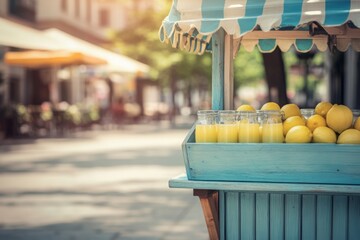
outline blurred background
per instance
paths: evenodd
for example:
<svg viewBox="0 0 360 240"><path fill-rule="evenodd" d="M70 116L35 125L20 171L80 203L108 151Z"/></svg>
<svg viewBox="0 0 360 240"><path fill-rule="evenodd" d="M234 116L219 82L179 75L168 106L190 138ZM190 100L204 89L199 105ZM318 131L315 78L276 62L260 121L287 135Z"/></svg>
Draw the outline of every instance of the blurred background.
<svg viewBox="0 0 360 240"><path fill-rule="evenodd" d="M203 56L192 55L177 51L159 41L158 30L171 5L171 1L84 0L58 0L54 1L34 0L1 0L0 5L1 27L0 50L0 138L13 137L27 137L58 136L75 130L90 129L95 126L110 127L130 123L167 120L174 124L177 116L193 117L198 109L206 109L211 107L211 54L207 53ZM235 106L245 103L251 104L258 109L264 102L275 101L282 105L289 102L297 103L301 108L312 107L321 100L345 104L352 108L359 108L360 101L356 94L360 87L355 81L359 76L359 56L351 48L346 52L318 52L315 48L308 53L297 53L295 49L283 53L278 49L271 53L261 53L256 49L250 53L241 48L234 62L235 88Z"/></svg>
<svg viewBox="0 0 360 240"><path fill-rule="evenodd" d="M198 109L211 109L211 52L200 56L181 52L159 41L158 30L170 8L172 0L0 0L0 221L0 239L207 239L207 233L200 206L189 191L167 189L168 179L184 171L180 145L194 120ZM360 108L359 90L360 56L351 49L343 53L336 50L324 52L315 50L300 55L294 48L284 54L278 49L271 53L248 52L241 47L234 62L235 107L245 103L258 108L267 101L274 101L282 105L290 102L298 104L302 108L312 108L321 101L344 104L354 109Z"/></svg>

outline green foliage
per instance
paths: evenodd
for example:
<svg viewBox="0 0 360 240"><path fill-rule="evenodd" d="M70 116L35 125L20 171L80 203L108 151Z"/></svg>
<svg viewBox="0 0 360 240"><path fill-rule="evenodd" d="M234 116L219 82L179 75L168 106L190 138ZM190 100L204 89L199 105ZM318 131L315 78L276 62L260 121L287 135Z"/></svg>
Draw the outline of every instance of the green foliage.
<svg viewBox="0 0 360 240"><path fill-rule="evenodd" d="M211 78L211 54L206 54L200 56L187 53L174 49L169 45L160 42L158 32L162 21L168 13L171 6L172 1L169 0L158 3L164 7L160 10L147 9L143 10L136 8L130 8L129 13L130 16L135 16L130 24L126 28L119 32L113 32L111 35L116 48L123 54L151 66L150 78L159 80L161 85L168 85L173 81L181 80L186 81L204 81L208 83Z"/></svg>
<svg viewBox="0 0 360 240"><path fill-rule="evenodd" d="M236 59L234 61L234 77L235 87L247 85L256 85L264 79L264 70L262 58L261 54L256 48L253 52L248 52L242 48L241 48L237 55Z"/></svg>
<svg viewBox="0 0 360 240"><path fill-rule="evenodd" d="M150 77L155 80L159 80L160 84L169 86L170 82L179 80L191 82L193 87L199 84L210 86L211 78L211 53L206 53L201 56L188 53L173 48L169 45L160 42L158 32L162 21L168 14L171 6L172 0L159 1L153 5L163 6L161 10L147 9L141 9L136 6L136 1L119 0L130 6L128 16L135 16L125 29L119 32L112 32L113 41L119 52L146 64L151 67ZM265 80L262 54L256 49L250 53L241 48L234 62L234 71L235 89L240 86L250 85L254 86ZM288 78L290 77L288 69L293 65L299 63L293 51L283 54L287 72ZM323 59L316 57L315 62L321 62Z"/></svg>

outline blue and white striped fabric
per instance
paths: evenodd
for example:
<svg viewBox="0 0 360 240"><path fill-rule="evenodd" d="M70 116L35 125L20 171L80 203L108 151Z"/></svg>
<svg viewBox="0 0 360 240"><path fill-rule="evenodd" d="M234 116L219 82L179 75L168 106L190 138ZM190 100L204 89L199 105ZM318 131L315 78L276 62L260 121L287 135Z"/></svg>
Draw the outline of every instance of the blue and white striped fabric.
<svg viewBox="0 0 360 240"><path fill-rule="evenodd" d="M205 51L209 46L211 35L220 28L223 28L227 34L233 35L235 39L241 37L259 27L265 32L276 29L291 29L300 27L310 22L316 22L326 27L339 26L351 22L353 27L360 28L360 0L174 0L170 13L165 19L160 29L160 40L164 42L170 41L174 47L181 48L191 52L201 53ZM298 41L300 49L302 45L310 45L301 50L306 51L310 49L314 43L310 38L310 41ZM275 47L268 49L265 45L263 47L269 51ZM256 43L261 47L261 42ZM293 44L297 46L295 40Z"/></svg>

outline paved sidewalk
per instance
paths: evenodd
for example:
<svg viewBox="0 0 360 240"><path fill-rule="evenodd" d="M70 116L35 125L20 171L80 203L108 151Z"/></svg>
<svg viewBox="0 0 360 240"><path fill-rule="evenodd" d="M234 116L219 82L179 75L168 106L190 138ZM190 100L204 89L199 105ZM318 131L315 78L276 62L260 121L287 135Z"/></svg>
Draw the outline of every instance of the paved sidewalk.
<svg viewBox="0 0 360 240"><path fill-rule="evenodd" d="M80 133L77 137L57 139L19 140L0 142L0 240L58 240L62 239L73 240L83 239L90 240L144 239L155 240L198 239L208 239L206 227L198 199L192 196L192 190L168 188L168 179L185 171L180 146L189 129L172 129L158 125L126 126L118 130L102 130Z"/></svg>

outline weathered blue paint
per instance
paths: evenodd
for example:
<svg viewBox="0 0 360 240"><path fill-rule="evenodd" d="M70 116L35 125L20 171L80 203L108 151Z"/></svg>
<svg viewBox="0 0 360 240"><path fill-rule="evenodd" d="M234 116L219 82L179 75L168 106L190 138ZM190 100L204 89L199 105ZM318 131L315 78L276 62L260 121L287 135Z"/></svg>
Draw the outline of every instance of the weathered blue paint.
<svg viewBox="0 0 360 240"><path fill-rule="evenodd" d="M238 229L241 229L240 234L241 239L255 239L255 231L256 227L255 222L256 213L255 202L255 194L250 192L243 192L241 193L240 194L240 228Z"/></svg>
<svg viewBox="0 0 360 240"><path fill-rule="evenodd" d="M194 138L194 127L191 131L188 136L183 145L184 159L188 178L192 180L240 181L253 182L315 183L336 184L360 184L360 145L322 144L282 144L260 143L208 143L201 144L193 142Z"/></svg>
<svg viewBox="0 0 360 240"><path fill-rule="evenodd" d="M360 196L349 196L349 209L353 210L351 211L349 211L349 224L348 222L349 228L349 234L348 239L351 240L355 240L359 239L360 233Z"/></svg>
<svg viewBox="0 0 360 240"><path fill-rule="evenodd" d="M301 235L303 239L311 240L315 240L316 238L316 196L314 195L306 194L302 196L302 206L303 204L302 211L302 218L301 227L302 235Z"/></svg>
<svg viewBox="0 0 360 240"><path fill-rule="evenodd" d="M212 41L212 50L213 48L212 55L212 110L220 110L224 109L224 49L225 33L223 29L219 29L213 36Z"/></svg>
<svg viewBox="0 0 360 240"><path fill-rule="evenodd" d="M219 191L218 193L219 199L218 206L219 204L219 209L225 209L225 201L226 197L225 196L225 192L223 191ZM225 229L225 218L226 214L225 211L219 211L219 223L220 229ZM225 236L225 231L220 231L220 239L226 239Z"/></svg>
<svg viewBox="0 0 360 240"><path fill-rule="evenodd" d="M356 235L359 231L349 227L357 224L360 218L360 214L351 214L359 209L359 201L352 201L352 205L348 204L353 195L321 195L321 192L310 196L320 203L316 207L322 211L315 211L318 219L324 220L325 225L317 224L317 228L309 228L305 231L313 231L305 234L301 234L304 221L307 216L300 214L307 210L308 205L302 201L304 195L300 194L287 193L281 194L270 194L269 205L265 205L261 202L255 200L259 197L264 198L263 194L254 193L232 192L231 193L225 192L227 204L223 206L227 209L220 209L220 211L225 210L227 215L232 215L226 217L224 225L227 227L219 230L225 231L225 239L250 240L260 239L293 240L299 239L308 240L307 236L319 236L316 238L309 238L320 240L326 239L343 240L360 238ZM261 223L266 225L270 225L270 230L265 237L257 238L251 234L243 234L253 232L262 225L253 224L253 219L258 217L252 207L259 208L253 204L262 204L262 207L269 206L270 216L267 223ZM240 210L232 208L232 202L238 203L240 200L241 206ZM329 199L334 199L333 206L327 205ZM235 238L237 231L241 233L239 238ZM235 220L240 218L240 223ZM247 219L245 224L242 222ZM325 202L325 206L321 205ZM227 232L230 230L235 232Z"/></svg>
<svg viewBox="0 0 360 240"><path fill-rule="evenodd" d="M255 217L256 225L256 239L265 240L269 240L269 220L270 218L269 213L270 215L269 206L269 193L262 193L260 192L256 194L256 201L255 205L256 209Z"/></svg>
<svg viewBox="0 0 360 240"><path fill-rule="evenodd" d="M209 189L219 190L220 239L251 240L259 239L264 240L286 240L290 239L313 240L333 239L340 240L358 240L360 235L360 185L350 185L304 184L235 182L205 181L199 181L189 180L184 174L175 178L171 179L169 183L171 187L182 188Z"/></svg>
<svg viewBox="0 0 360 240"><path fill-rule="evenodd" d="M237 192L231 192L231 191L226 193L225 202L225 209L222 210L225 212L225 239L233 239L235 240L240 239L239 228L240 230L240 216L237 214L232 214L233 211L238 212L240 212L240 204L239 193Z"/></svg>
<svg viewBox="0 0 360 240"><path fill-rule="evenodd" d="M317 198L317 209L316 213L317 219L316 230L317 238L315 239L331 239L332 231L332 196L330 195L319 195Z"/></svg>
<svg viewBox="0 0 360 240"><path fill-rule="evenodd" d="M189 180L185 174L183 174L174 178L170 179L169 183L169 187L174 188L204 189L219 190L231 191L254 192L260 192L264 193L268 192L279 193L287 193L285 192L300 193L315 194L319 193L324 194L335 194L341 195L350 193L353 194L360 195L360 185L329 184L309 184L287 183L273 183L251 182L218 181L214 181L208 180L204 181L196 180ZM331 208L331 202L329 203L322 199L321 205L325 206L330 204ZM317 199L317 203L319 206L319 199Z"/></svg>
<svg viewBox="0 0 360 240"><path fill-rule="evenodd" d="M271 195L270 193L270 218L269 222L270 228L270 239L284 240L284 195L282 194L276 194L272 193Z"/></svg>
<svg viewBox="0 0 360 240"><path fill-rule="evenodd" d="M348 213L348 197L346 196L333 196L333 200L332 225L332 233L333 239L347 239Z"/></svg>
<svg viewBox="0 0 360 240"><path fill-rule="evenodd" d="M302 195L289 193L285 195L285 239L299 240L301 236L300 234L301 232L301 196Z"/></svg>

